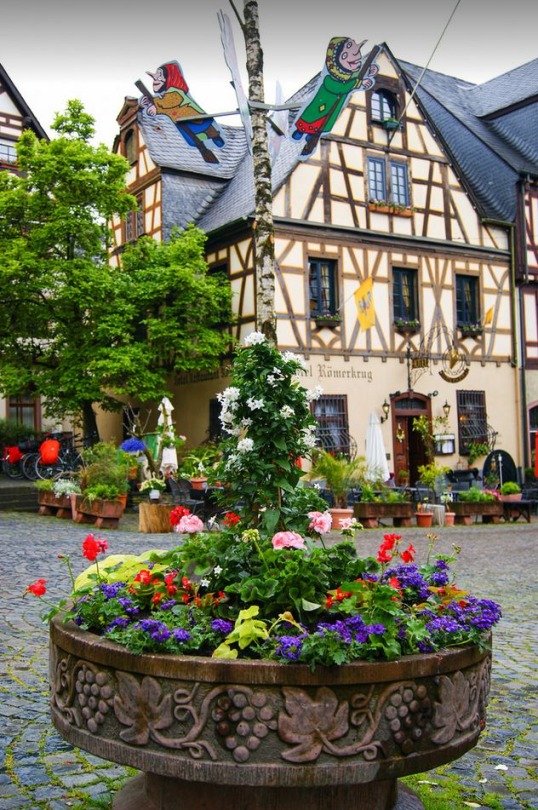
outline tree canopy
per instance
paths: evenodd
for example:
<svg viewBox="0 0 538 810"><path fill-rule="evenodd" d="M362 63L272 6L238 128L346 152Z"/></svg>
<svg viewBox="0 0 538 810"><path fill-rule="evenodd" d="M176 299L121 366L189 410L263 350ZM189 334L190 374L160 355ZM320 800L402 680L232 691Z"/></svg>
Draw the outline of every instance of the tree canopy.
<svg viewBox="0 0 538 810"><path fill-rule="evenodd" d="M28 393L42 398L45 415L57 418L83 415L86 430L95 429L95 405L109 411L122 409L124 396L142 403L160 399L167 391L172 373L217 367L231 340L226 328L231 318L231 295L227 279L209 273L204 257L205 234L192 226L163 245L145 237L125 250L120 266L109 262L110 222L114 215L124 215L137 206L133 197L126 193L127 160L102 146L92 147L93 121L78 101L69 101L65 114L57 115L52 128L59 134L50 141L40 140L30 131L25 131L18 142L18 175L0 172L0 391L5 397Z"/></svg>

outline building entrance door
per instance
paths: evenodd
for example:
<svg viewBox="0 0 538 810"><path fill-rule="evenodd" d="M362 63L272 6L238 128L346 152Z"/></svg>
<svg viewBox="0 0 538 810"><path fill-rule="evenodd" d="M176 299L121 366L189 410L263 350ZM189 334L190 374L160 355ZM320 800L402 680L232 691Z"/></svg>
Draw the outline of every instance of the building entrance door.
<svg viewBox="0 0 538 810"><path fill-rule="evenodd" d="M419 433L413 429L413 420L425 415L431 420L431 398L409 390L402 394L391 396L392 429L393 441L393 457L395 461L395 478L397 485L406 483L413 487L419 479L418 468L428 463L425 447ZM406 482L405 477L399 474L403 471L408 473Z"/></svg>

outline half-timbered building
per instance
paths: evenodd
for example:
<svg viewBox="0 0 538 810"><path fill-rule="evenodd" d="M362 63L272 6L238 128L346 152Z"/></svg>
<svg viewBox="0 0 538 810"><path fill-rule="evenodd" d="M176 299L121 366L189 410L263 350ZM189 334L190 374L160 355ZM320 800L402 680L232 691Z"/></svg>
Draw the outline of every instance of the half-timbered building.
<svg viewBox="0 0 538 810"><path fill-rule="evenodd" d="M386 447L393 471L407 469L416 480L418 466L425 461L423 444L412 427L413 419L424 414L434 419L448 415L437 449L446 465L454 468L473 441L494 443L509 452L521 467L530 458L529 414L538 413L538 385L530 373L538 364L536 228L538 199L536 140L530 139L526 114L537 115L536 96L538 60L480 87L397 60L385 44L377 58L379 70L374 89L353 94L333 127L307 160L300 159L303 144L282 136L273 163L273 203L276 261L276 311L279 348L300 354L307 361L306 385L324 389L314 406L323 442L337 450L363 449L370 412L381 414ZM148 116L135 99L127 98L118 118L120 131L114 147L130 160L129 191L139 199L139 209L123 222L114 222L115 255L120 261L122 246L144 234L166 241L172 229L193 222L208 233L207 259L212 270L227 272L233 289L239 340L256 327L256 283L254 267L254 182L252 162L242 128L222 127L225 142L210 164L179 135L172 121L164 115ZM217 375L188 375L175 380L174 411L182 432L195 444L218 431L217 393L226 386L226 366ZM317 83L315 78L289 101L299 109Z"/></svg>

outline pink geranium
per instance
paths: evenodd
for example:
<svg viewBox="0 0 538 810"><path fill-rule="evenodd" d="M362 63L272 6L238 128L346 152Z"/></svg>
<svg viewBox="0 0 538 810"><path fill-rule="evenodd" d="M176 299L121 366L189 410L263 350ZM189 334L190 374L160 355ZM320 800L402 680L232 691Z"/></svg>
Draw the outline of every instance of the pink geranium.
<svg viewBox="0 0 538 810"><path fill-rule="evenodd" d="M283 531L275 534L272 539L273 549L289 548L304 548L305 542L303 538L298 533L291 531Z"/></svg>
<svg viewBox="0 0 538 810"><path fill-rule="evenodd" d="M203 531L204 525L202 520L194 514L190 514L182 516L175 528L178 533L187 533L192 534Z"/></svg>
<svg viewBox="0 0 538 810"><path fill-rule="evenodd" d="M308 517L312 519L309 525L309 529L315 531L320 534L322 534L330 532L332 525L332 517L328 510L322 513L318 511L313 511L308 513Z"/></svg>

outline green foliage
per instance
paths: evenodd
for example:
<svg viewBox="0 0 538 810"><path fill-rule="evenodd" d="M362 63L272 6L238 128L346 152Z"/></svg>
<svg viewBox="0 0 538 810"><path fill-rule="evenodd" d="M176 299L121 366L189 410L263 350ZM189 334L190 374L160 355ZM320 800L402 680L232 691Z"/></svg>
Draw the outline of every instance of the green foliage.
<svg viewBox="0 0 538 810"><path fill-rule="evenodd" d="M515 482L511 481L507 481L501 485L500 490L501 495L508 495L517 494L521 493L521 487Z"/></svg>
<svg viewBox="0 0 538 810"><path fill-rule="evenodd" d="M489 453L490 449L488 444L484 442L469 442L468 462L469 466L472 466L476 460L476 459Z"/></svg>
<svg viewBox="0 0 538 810"><path fill-rule="evenodd" d="M447 432L448 420L448 416L438 416L431 420L427 415L424 414L419 417L413 419L412 426L412 430L419 434L423 443L426 455L430 463L434 461L436 437L437 436Z"/></svg>
<svg viewBox="0 0 538 810"><path fill-rule="evenodd" d="M50 479L39 479L34 482L34 486L36 487L38 491L52 491L53 487L53 481Z"/></svg>
<svg viewBox="0 0 538 810"><path fill-rule="evenodd" d="M458 495L459 500L465 502L491 502L495 501L495 497L492 493L481 490L475 487L472 487L468 490L459 492Z"/></svg>
<svg viewBox="0 0 538 810"><path fill-rule="evenodd" d="M207 442L188 451L181 461L178 471L179 477L186 478L206 477L211 470L215 466L221 455L218 445L212 442Z"/></svg>
<svg viewBox="0 0 538 810"><path fill-rule="evenodd" d="M93 429L93 403L107 410L121 410L125 395L146 402L160 399L167 391L169 375L183 371L216 368L230 340L225 330L230 320L230 289L223 276L209 276L204 258L205 235L193 227L162 246L147 238L124 252L121 267L107 262L111 242L110 221L136 208L136 200L124 192L129 165L123 157L89 143L94 124L79 102L69 102L67 110L53 125L59 136L49 142L39 140L29 129L23 133L17 145L21 175L0 172L0 352L0 393L10 397L29 390L44 399L46 415L56 418L85 413L87 429Z"/></svg>
<svg viewBox="0 0 538 810"><path fill-rule="evenodd" d="M128 490L128 472L131 461L130 456L119 449L111 442L99 442L93 446L83 451L83 458L86 464L79 474L81 484L85 497L95 498L114 499L120 494L125 494Z"/></svg>
<svg viewBox="0 0 538 810"><path fill-rule="evenodd" d="M5 446L15 445L19 442L27 438L30 431L28 426L22 425L12 420L4 419L0 419L0 447Z"/></svg>
<svg viewBox="0 0 538 810"><path fill-rule="evenodd" d="M418 467L419 480L429 489L433 489L437 480L442 476L446 475L451 469L445 465L441 465L432 462Z"/></svg>
<svg viewBox="0 0 538 810"><path fill-rule="evenodd" d="M323 449L314 450L312 457L312 468L308 478L325 480L334 497L336 507L347 507L348 496L351 489L364 480L365 460L362 456L352 459L343 456L337 456Z"/></svg>

